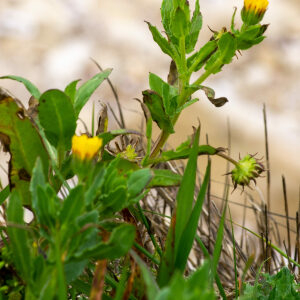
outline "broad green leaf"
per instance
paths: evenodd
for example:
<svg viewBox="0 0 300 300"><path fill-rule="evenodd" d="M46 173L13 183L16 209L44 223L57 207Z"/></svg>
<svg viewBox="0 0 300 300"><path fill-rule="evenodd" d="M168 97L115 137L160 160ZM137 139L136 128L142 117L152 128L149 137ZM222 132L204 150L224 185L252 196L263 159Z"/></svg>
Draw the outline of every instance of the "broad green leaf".
<svg viewBox="0 0 300 300"><path fill-rule="evenodd" d="M32 259L28 243L29 241L27 232L25 228L23 207L22 206L22 201L17 192L13 191L11 194L7 210L7 221L8 223L7 230L11 248L14 258L14 263L17 269L21 273L22 278L25 282L30 283L31 279L32 265ZM24 228L16 227L17 226L24 226Z"/></svg>
<svg viewBox="0 0 300 300"><path fill-rule="evenodd" d="M74 108L76 116L78 116L81 110L94 92L100 85L110 74L112 70L113 69L107 69L102 72L97 74L86 82L80 87L78 89L75 95Z"/></svg>
<svg viewBox="0 0 300 300"><path fill-rule="evenodd" d="M18 76L10 75L6 75L8 76L4 76L0 77L0 79L9 79L17 81L23 83L26 88L35 99L39 99L40 95L41 95L40 92L37 87L28 80L22 77Z"/></svg>
<svg viewBox="0 0 300 300"><path fill-rule="evenodd" d="M206 193L210 175L210 163L208 163L204 179L202 184L195 204L189 218L187 223L182 233L179 244L178 251L176 252L175 267L177 270L178 268L183 275L185 269L188 258L193 245L197 230L200 216L205 198Z"/></svg>
<svg viewBox="0 0 300 300"><path fill-rule="evenodd" d="M108 259L112 260L120 257L124 255L128 252L132 245L134 241L135 237L135 227L129 224L122 224L114 229L110 236L108 241L99 243L95 246L89 249L89 248L85 249L79 256L75 254L75 258L79 259L86 258L104 259Z"/></svg>
<svg viewBox="0 0 300 300"><path fill-rule="evenodd" d="M11 187L16 189L22 199L23 203L29 205L31 201L29 192L29 183L33 168L37 157L40 157L43 163L45 172L48 172L49 158L42 141L36 129L29 119L25 115L23 109L18 106L14 100L5 93L0 93L0 138L4 148L4 150L9 152L11 156L10 161L10 166L9 175Z"/></svg>
<svg viewBox="0 0 300 300"><path fill-rule="evenodd" d="M0 191L0 205L2 205L2 203L6 200L9 195L10 191L9 185L8 184L5 188Z"/></svg>
<svg viewBox="0 0 300 300"><path fill-rule="evenodd" d="M182 176L179 174L177 174L169 170L159 169L154 169L152 170L154 174L154 175L150 182L147 186L147 188L158 187L176 186L180 184L182 179Z"/></svg>
<svg viewBox="0 0 300 300"><path fill-rule="evenodd" d="M147 22L149 29L152 35L153 39L158 45L164 53L168 55L175 60L175 56L174 50L171 46L167 39L162 36L162 35L155 26L152 25L148 22Z"/></svg>
<svg viewBox="0 0 300 300"><path fill-rule="evenodd" d="M66 282L69 283L73 282L80 274L82 274L88 262L88 261L86 258L85 260L73 262L69 262L64 265L64 270L66 278Z"/></svg>
<svg viewBox="0 0 300 300"><path fill-rule="evenodd" d="M171 120L170 116L166 113L163 102L163 100L158 93L155 92L150 90L145 90L147 91L143 91L143 101L146 105L151 113L152 119L156 122L160 129L161 129L169 133L174 133L174 129Z"/></svg>
<svg viewBox="0 0 300 300"><path fill-rule="evenodd" d="M207 62L204 69L214 74L219 73L217 72L221 71L223 65L231 62L233 57L235 54L237 48L236 47L236 40L234 36L229 32L224 32L221 36L217 43L218 43L218 49L210 58Z"/></svg>
<svg viewBox="0 0 300 300"><path fill-rule="evenodd" d="M175 258L179 251L179 245L181 237L190 217L193 207L194 195L196 175L199 143L200 128L198 128L194 136L194 140L187 165L183 177L182 182L178 191L176 199L176 217L175 240Z"/></svg>
<svg viewBox="0 0 300 300"><path fill-rule="evenodd" d="M193 51L195 47L196 43L198 39L199 33L202 27L202 16L200 10L199 0L196 0L195 7L191 21L191 25L189 34L186 39L186 52L189 53Z"/></svg>
<svg viewBox="0 0 300 300"><path fill-rule="evenodd" d="M152 90L158 93L163 100L164 109L165 109L167 115L172 116L173 116L176 111L177 107L177 99L178 93L177 89L173 86L165 82L158 76L150 72L149 77L149 83L151 90Z"/></svg>
<svg viewBox="0 0 300 300"><path fill-rule="evenodd" d="M69 84L68 84L64 91L65 93L70 99L72 103L73 104L74 104L75 98L77 87L77 85L80 80L81 79L73 81Z"/></svg>
<svg viewBox="0 0 300 300"><path fill-rule="evenodd" d="M187 60L187 68L188 66L190 72L195 72L201 69L202 67L211 56L217 49L217 42L214 40L207 42L199 51L190 56Z"/></svg>
<svg viewBox="0 0 300 300"><path fill-rule="evenodd" d="M50 143L55 147L63 150L67 150L71 148L71 139L75 132L76 126L76 119L73 107L70 98L63 92L59 90L49 90L41 95L40 99L40 103L38 108L39 114L39 119L41 124L45 131L45 134Z"/></svg>
<svg viewBox="0 0 300 300"><path fill-rule="evenodd" d="M150 169L146 168L142 169L132 172L129 176L127 184L129 196L131 198L135 197L143 191L143 190L151 180L153 175L152 174Z"/></svg>
<svg viewBox="0 0 300 300"><path fill-rule="evenodd" d="M62 208L60 212L59 217L61 225L65 225L67 226L72 224L75 220L81 214L85 204L84 202L83 195L84 190L82 185L77 185L76 187L71 190L68 196L63 202Z"/></svg>

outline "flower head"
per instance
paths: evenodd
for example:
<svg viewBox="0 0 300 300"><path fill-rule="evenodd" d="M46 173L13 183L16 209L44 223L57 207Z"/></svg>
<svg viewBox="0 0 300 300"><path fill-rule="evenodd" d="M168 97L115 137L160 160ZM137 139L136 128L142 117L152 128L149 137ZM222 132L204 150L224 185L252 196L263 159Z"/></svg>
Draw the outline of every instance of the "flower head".
<svg viewBox="0 0 300 300"><path fill-rule="evenodd" d="M257 24L262 20L267 8L269 3L268 0L244 0L244 6L241 13L242 19L245 24L249 26Z"/></svg>
<svg viewBox="0 0 300 300"><path fill-rule="evenodd" d="M89 138L87 135L83 134L84 135L78 136L74 135L72 139L72 150L73 154L81 160L89 160L93 158L97 153L102 145L102 139L96 136L96 137Z"/></svg>
<svg viewBox="0 0 300 300"><path fill-rule="evenodd" d="M130 144L129 144L124 151L120 153L121 157L129 160L135 160L136 156L137 158L137 153L135 151L134 147Z"/></svg>
<svg viewBox="0 0 300 300"><path fill-rule="evenodd" d="M247 154L243 159L239 160L235 167L232 171L231 173L232 181L235 189L236 188L238 184L244 187L245 185L249 185L251 180L255 182L256 184L256 177L257 179L264 170L265 170L263 164L259 162L255 159L253 155L251 155Z"/></svg>

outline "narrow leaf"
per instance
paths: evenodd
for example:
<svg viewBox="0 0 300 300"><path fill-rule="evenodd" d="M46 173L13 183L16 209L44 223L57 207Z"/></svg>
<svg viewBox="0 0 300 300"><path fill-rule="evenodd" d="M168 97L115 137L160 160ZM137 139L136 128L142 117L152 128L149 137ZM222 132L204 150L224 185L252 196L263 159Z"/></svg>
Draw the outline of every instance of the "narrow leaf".
<svg viewBox="0 0 300 300"><path fill-rule="evenodd" d="M175 268L179 269L181 273L183 273L188 259L189 254L192 248L193 243L195 238L198 226L200 216L205 198L206 193L210 175L210 163L208 163L206 170L205 176L202 184L195 204L192 212L182 234L179 244L178 252L176 253Z"/></svg>
<svg viewBox="0 0 300 300"><path fill-rule="evenodd" d="M6 200L9 195L10 191L9 185L8 184L5 188L0 191L0 205L2 205L2 203Z"/></svg>
<svg viewBox="0 0 300 300"><path fill-rule="evenodd" d="M0 79L9 79L17 81L23 83L26 88L35 99L39 99L40 95L40 93L37 87L28 80L22 77L18 76L10 75L6 75L8 76L4 76L0 77Z"/></svg>
<svg viewBox="0 0 300 300"><path fill-rule="evenodd" d="M74 107L76 116L78 116L81 110L86 103L94 92L100 85L110 74L112 70L113 69L107 69L102 72L97 74L89 80L82 85L77 91L75 95Z"/></svg>
<svg viewBox="0 0 300 300"><path fill-rule="evenodd" d="M65 93L70 99L72 103L73 104L74 104L76 91L77 85L80 80L81 79L73 81L69 84L68 84L64 91Z"/></svg>
<svg viewBox="0 0 300 300"><path fill-rule="evenodd" d="M194 141L187 165L183 177L182 182L179 189L176 200L176 213L177 217L176 220L175 243L175 255L177 255L179 249L179 244L183 231L187 224L189 218L192 211L193 205L195 184L197 165L198 151L198 147L200 131L200 128L198 128L194 136Z"/></svg>

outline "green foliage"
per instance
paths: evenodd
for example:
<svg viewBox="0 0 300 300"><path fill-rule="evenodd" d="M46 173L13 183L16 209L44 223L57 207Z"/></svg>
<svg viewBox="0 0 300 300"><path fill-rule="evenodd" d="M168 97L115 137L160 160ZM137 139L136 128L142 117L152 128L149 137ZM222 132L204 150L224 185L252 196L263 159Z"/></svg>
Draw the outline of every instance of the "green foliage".
<svg viewBox="0 0 300 300"><path fill-rule="evenodd" d="M262 274L262 280L256 281L253 286L249 284L245 284L244 293L240 300L252 299L271 300L288 299L293 300L300 299L299 286L295 282L294 276L293 276L288 268L284 267L277 274L273 275L266 274Z"/></svg>
<svg viewBox="0 0 300 300"><path fill-rule="evenodd" d="M79 80L72 81L64 90L50 89L42 94L29 80L16 76L2 76L0 79L11 79L22 83L38 103L27 110L19 102L0 88L0 139L4 150L10 154L8 178L10 184L0 191L0 199L6 224L0 228L0 234L4 246L0 250L0 299L60 299L93 299L95 290L102 293L102 299L146 299L163 300L180 299L184 300L215 299L214 279L224 300L226 295L218 274L218 264L221 252L226 215L226 204L223 212L212 257L197 234L198 225L210 180L210 161L207 166L199 193L195 195L198 157L202 155L219 155L225 158L224 149L199 144L200 128L195 131L192 139L188 139L174 150L163 150L168 137L175 132L174 127L183 109L198 101L191 96L198 90L203 90L211 103L218 108L227 102L226 97L216 98L214 90L201 84L210 76L220 72L223 66L230 63L238 50L247 49L263 40L267 25L242 26L239 31L232 26L231 31L221 30L199 49L195 49L202 26L202 17L198 0L192 14L187 0L162 0L161 13L165 36L154 26L147 22L153 38L163 52L172 59L169 76L167 82L153 73L149 73L149 89L143 91L143 107L146 119L146 131L142 133L124 128L110 131L106 129L107 113L103 118L94 137L94 118L92 118L92 133L86 132L84 143L79 136L74 138L80 113L94 92L110 74L113 69L106 69L77 87ZM171 187L179 186L165 244L159 245L150 220L140 201L146 197L151 189ZM261 299L275 299L292 296L297 299L296 287L290 273L285 268L275 276L267 276L252 287L246 284L244 297L269 296ZM192 273L186 274L186 266L195 238L203 251L206 260ZM165 167L171 160L188 159L183 176ZM161 131L158 140L152 145L152 124L154 120ZM144 231L149 235L154 251L144 245L141 235ZM116 137L122 145L113 151L109 145ZM24 208L32 212L31 221L24 222ZM130 143L130 135L138 136L138 144ZM142 140L144 133L148 144L144 147ZM192 74L198 78L194 82L190 82ZM152 192L148 199L156 201ZM193 74L199 71L201 75Z"/></svg>

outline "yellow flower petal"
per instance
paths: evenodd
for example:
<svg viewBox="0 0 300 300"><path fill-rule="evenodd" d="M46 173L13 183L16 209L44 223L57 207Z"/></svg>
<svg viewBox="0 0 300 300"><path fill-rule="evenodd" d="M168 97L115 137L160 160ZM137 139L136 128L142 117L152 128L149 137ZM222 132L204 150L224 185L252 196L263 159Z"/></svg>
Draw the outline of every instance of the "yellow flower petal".
<svg viewBox="0 0 300 300"><path fill-rule="evenodd" d="M97 137L95 137L89 138L86 134L79 136L74 135L72 139L72 150L73 154L79 158L81 160L85 160L85 159L89 160L93 158L97 153L101 147L102 145L102 139Z"/></svg>
<svg viewBox="0 0 300 300"><path fill-rule="evenodd" d="M252 11L255 13L261 14L265 12L267 8L269 3L268 0L244 0L244 6L246 11Z"/></svg>

